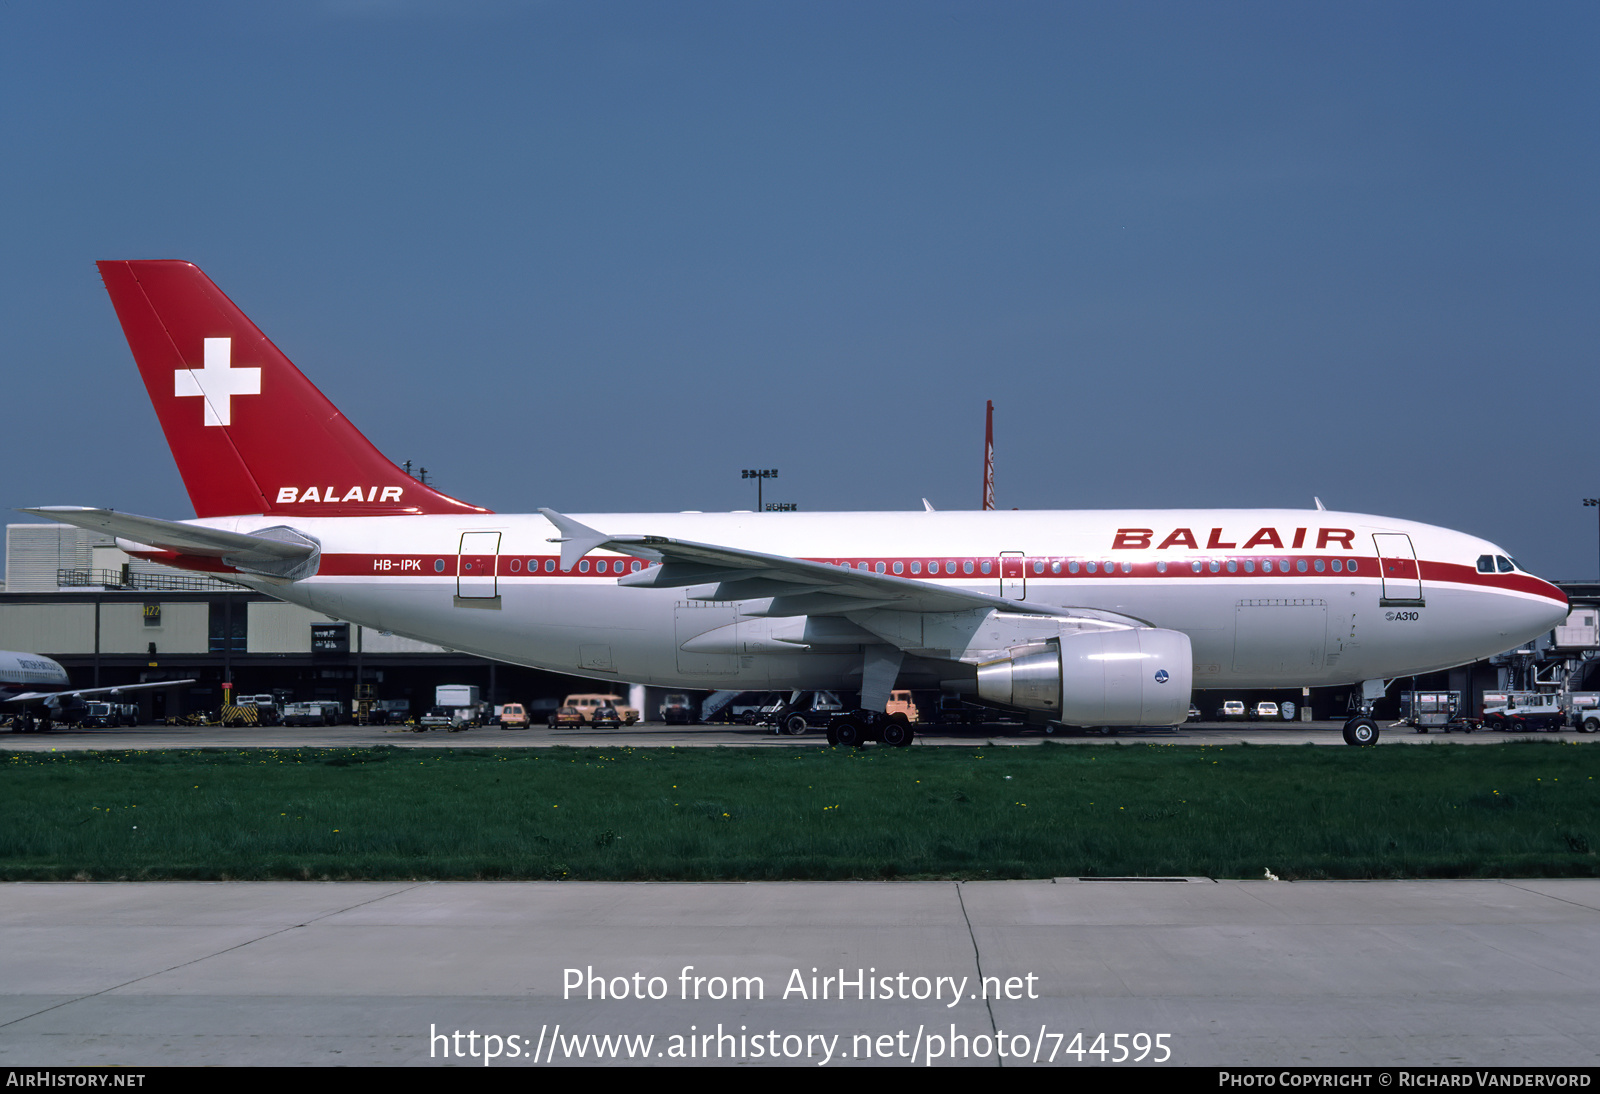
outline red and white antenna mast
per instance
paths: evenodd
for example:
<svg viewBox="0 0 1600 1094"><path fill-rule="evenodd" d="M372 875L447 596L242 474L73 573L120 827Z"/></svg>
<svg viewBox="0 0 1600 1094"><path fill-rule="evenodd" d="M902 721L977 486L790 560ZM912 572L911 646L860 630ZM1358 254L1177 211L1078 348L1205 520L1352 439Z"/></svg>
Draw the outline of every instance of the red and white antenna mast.
<svg viewBox="0 0 1600 1094"><path fill-rule="evenodd" d="M995 510L994 479L993 401L993 400L987 401L986 420L982 510Z"/></svg>

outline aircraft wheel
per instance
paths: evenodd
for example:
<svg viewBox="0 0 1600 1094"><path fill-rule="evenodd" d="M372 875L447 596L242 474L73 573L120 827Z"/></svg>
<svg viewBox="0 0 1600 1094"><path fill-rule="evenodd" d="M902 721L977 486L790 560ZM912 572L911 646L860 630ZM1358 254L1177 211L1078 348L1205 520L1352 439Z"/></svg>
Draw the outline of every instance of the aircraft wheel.
<svg viewBox="0 0 1600 1094"><path fill-rule="evenodd" d="M891 720L882 727L882 739L885 744L895 747L905 747L910 745L914 739L915 733L908 721Z"/></svg>
<svg viewBox="0 0 1600 1094"><path fill-rule="evenodd" d="M833 735L839 747L860 748L865 740L865 732L864 727L854 720L845 720L834 727Z"/></svg>
<svg viewBox="0 0 1600 1094"><path fill-rule="evenodd" d="M792 713L783 721L783 731L790 735L803 735L809 729L809 725L804 716L798 713Z"/></svg>
<svg viewBox="0 0 1600 1094"><path fill-rule="evenodd" d="M826 731L826 739L830 747L838 747L839 743L838 736L835 728L831 724Z"/></svg>
<svg viewBox="0 0 1600 1094"><path fill-rule="evenodd" d="M1343 735L1347 744L1355 746L1367 746L1374 745L1379 741L1380 732L1376 722L1369 718L1358 717L1351 719L1345 723Z"/></svg>
<svg viewBox="0 0 1600 1094"><path fill-rule="evenodd" d="M1586 718L1582 724L1582 732L1589 733L1594 733L1600 730L1600 719L1592 718Z"/></svg>
<svg viewBox="0 0 1600 1094"><path fill-rule="evenodd" d="M1116 732L1116 728L1111 726L1102 726L1098 728L1098 733L1103 736L1113 736Z"/></svg>

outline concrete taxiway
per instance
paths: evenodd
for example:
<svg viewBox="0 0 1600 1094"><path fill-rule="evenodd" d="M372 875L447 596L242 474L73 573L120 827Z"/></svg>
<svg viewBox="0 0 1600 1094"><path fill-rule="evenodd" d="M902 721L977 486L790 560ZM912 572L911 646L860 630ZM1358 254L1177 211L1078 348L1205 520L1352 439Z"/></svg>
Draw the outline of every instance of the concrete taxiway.
<svg viewBox="0 0 1600 1094"><path fill-rule="evenodd" d="M0 749L35 750L132 749L236 747L371 747L377 745L431 748L495 747L747 747L760 748L827 747L820 730L798 736L776 735L765 728L737 726L674 726L646 723L622 729L552 729L542 726L511 732L488 726L459 732L436 730L417 732L401 727L365 726L294 727L150 726L91 730L57 729L47 734L0 733ZM1340 722L1249 723L1195 722L1176 728L1132 728L1118 730L1114 736L1046 734L1039 729L1004 723L973 727L919 725L913 748L979 744L1031 746L1048 740L1066 744L1105 744L1113 741L1188 745L1257 744L1346 746ZM1600 743L1600 736L1570 731L1534 734L1418 732L1402 726L1383 729L1379 747L1397 744L1497 744L1529 738Z"/></svg>
<svg viewBox="0 0 1600 1094"><path fill-rule="evenodd" d="M781 1063L831 1066L926 1063L1084 1065L1136 1061L1219 1066L1376 1065L1595 1066L1600 1060L1593 1019L1600 996L1600 880L1329 883L1056 880L1006 882L667 884L535 883L267 883L7 884L0 889L0 1063L9 1066L215 1064L454 1064L520 1067L573 1063Z"/></svg>

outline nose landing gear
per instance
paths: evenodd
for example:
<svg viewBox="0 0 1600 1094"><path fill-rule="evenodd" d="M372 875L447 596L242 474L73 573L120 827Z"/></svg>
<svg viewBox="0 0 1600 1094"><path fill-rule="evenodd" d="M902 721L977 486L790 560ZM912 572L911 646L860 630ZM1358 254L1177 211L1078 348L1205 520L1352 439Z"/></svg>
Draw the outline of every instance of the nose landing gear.
<svg viewBox="0 0 1600 1094"><path fill-rule="evenodd" d="M1368 746L1377 744L1381 733L1376 722L1368 716L1360 715L1346 721L1343 728L1343 737L1347 744L1357 746Z"/></svg>

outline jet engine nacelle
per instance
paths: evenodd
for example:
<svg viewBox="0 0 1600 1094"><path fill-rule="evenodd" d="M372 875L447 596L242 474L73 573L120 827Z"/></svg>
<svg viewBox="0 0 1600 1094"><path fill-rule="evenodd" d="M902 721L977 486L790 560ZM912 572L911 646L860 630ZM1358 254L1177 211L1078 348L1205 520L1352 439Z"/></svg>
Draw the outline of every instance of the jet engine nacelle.
<svg viewBox="0 0 1600 1094"><path fill-rule="evenodd" d="M1181 632L1154 628L1130 628L1125 630L1069 632L1038 643L1011 648L1010 656L977 666L978 693L983 699L1003 705L1044 712L1071 726L1162 726L1183 724L1187 716L1192 687L1192 652L1189 637Z"/></svg>

